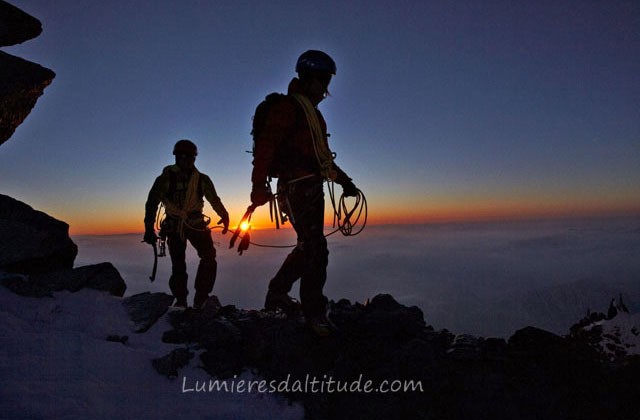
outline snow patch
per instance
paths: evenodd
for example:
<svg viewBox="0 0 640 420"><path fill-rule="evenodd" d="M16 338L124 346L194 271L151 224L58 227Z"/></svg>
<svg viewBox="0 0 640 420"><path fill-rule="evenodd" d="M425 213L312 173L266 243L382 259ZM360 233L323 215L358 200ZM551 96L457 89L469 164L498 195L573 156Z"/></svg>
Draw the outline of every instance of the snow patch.
<svg viewBox="0 0 640 420"><path fill-rule="evenodd" d="M162 333L172 328L164 318L143 335L133 333L121 299L96 290L84 289L75 293L65 292L54 293L52 298L30 298L18 296L0 286L0 375L3 379L0 395L3 419L36 418L94 419L139 418L176 419L191 416L199 418L270 419L301 419L305 415L301 404L289 404L284 398L272 394L212 392L208 393L182 392L183 380L207 382L212 379L199 365L199 357L194 357L188 366L181 370L178 378L170 380L153 370L151 360L166 355L177 346L161 342ZM107 341L108 336L128 336L126 343ZM255 379L249 372L241 376L246 380Z"/></svg>

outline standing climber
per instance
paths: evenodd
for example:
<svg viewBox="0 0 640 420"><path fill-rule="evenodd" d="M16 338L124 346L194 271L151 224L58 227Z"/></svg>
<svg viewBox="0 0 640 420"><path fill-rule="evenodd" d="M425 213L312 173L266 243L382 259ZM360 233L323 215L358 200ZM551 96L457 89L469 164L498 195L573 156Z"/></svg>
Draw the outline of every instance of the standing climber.
<svg viewBox="0 0 640 420"><path fill-rule="evenodd" d="M176 300L174 306L187 307L187 294L186 245L188 240L196 250L200 259L195 281L195 294L192 307L200 308L208 298L214 286L217 268L216 253L208 226L209 221L203 212L203 195L221 218L218 223L223 225L223 234L227 232L229 224L229 216L210 178L196 169L195 164L197 153L197 146L189 140L180 140L174 145L175 164L164 167L161 175L157 177L149 193L145 206L145 230L144 241L154 245L157 240L154 225L156 218L156 212L160 203L164 205L166 216L161 225L160 235L166 237L172 264L172 272L169 282L172 293Z"/></svg>
<svg viewBox="0 0 640 420"><path fill-rule="evenodd" d="M334 60L322 51L308 50L298 58L295 70L298 75L289 82L287 95L272 94L262 103L271 102L268 107L258 106L253 124L254 150L251 201L254 206L263 205L273 198L268 181L271 177L278 178L277 197L280 207L290 220L297 234L297 245L287 257L277 273L270 282L265 302L265 310L281 309L288 312L297 303L288 294L296 280L300 278L300 298L303 313L308 324L318 335L329 335L332 323L327 319L327 298L323 295L328 259L327 242L324 235L324 197L323 182L328 179L342 185L344 196L356 196L358 191L351 179L333 161L334 156L328 147L326 123L317 106L328 94L328 86L337 69Z"/></svg>

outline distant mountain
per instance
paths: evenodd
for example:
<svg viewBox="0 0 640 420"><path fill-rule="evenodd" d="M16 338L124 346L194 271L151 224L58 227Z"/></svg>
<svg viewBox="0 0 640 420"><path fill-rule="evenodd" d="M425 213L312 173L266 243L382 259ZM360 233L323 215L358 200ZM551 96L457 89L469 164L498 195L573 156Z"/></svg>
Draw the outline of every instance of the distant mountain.
<svg viewBox="0 0 640 420"><path fill-rule="evenodd" d="M591 278L560 285L548 286L521 293L517 292L495 299L482 298L469 293L447 296L446 304L429 310L427 319L440 327L445 326L452 331L461 331L484 336L508 337L513 331L528 325L534 325L557 334L567 334L572 324L583 317L590 311L606 311L608 300L622 293L631 312L640 312L640 279L629 279L624 281L608 280L600 278Z"/></svg>

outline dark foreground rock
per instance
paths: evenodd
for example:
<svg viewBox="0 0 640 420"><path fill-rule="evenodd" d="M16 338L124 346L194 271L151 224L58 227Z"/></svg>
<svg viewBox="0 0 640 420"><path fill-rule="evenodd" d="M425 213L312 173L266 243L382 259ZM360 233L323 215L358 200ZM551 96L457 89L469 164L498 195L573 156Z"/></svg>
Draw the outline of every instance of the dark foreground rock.
<svg viewBox="0 0 640 420"><path fill-rule="evenodd" d="M37 37L42 31L42 26L39 20L10 4L2 0L0 0L0 46L9 46L21 43L27 40Z"/></svg>
<svg viewBox="0 0 640 420"><path fill-rule="evenodd" d="M251 369L292 399L303 401L308 419L568 419L633 418L639 412L640 360L631 357L620 363L612 363L580 339L569 336L563 337L532 327L519 330L508 340L451 334L447 331L437 331L426 325L419 309L402 306L387 295L378 295L368 305L352 304L345 299L333 305L331 316L339 331L328 338L320 338L311 333L300 318L289 318L269 312L239 310L232 306L218 307L208 311L172 311L169 315L173 329L165 333L163 341L203 349L199 360L208 372L218 378L231 378L245 369ZM170 364L173 377L186 355L183 350L180 357L168 355L166 360L181 362ZM409 387L398 392L383 392L385 387ZM354 392L336 392L343 385L351 386ZM365 392L366 381L371 381L372 392ZM333 392L329 392L329 381L333 381ZM315 381L316 392L311 392Z"/></svg>
<svg viewBox="0 0 640 420"><path fill-rule="evenodd" d="M2 284L17 294L23 296L34 297L51 296L52 292L65 290L75 292L87 288L105 291L115 296L123 296L126 289L126 284L117 270L111 263L106 262L98 264L85 266L67 270L62 270L28 276L22 275L5 275L2 279Z"/></svg>
<svg viewBox="0 0 640 420"><path fill-rule="evenodd" d="M163 357L152 360L153 367L161 374L170 378L176 378L178 375L178 370L186 366L195 354L187 348L179 348L174 350L167 355Z"/></svg>
<svg viewBox="0 0 640 420"><path fill-rule="evenodd" d="M35 274L68 269L72 268L77 252L77 247L70 238L68 233L69 225L8 196L0 194L0 246L0 270L25 274Z"/></svg>
<svg viewBox="0 0 640 420"><path fill-rule="evenodd" d="M25 119L29 114L46 87L51 83L55 76L54 72L44 67L0 51L0 145L10 138L14 131Z"/></svg>
<svg viewBox="0 0 640 420"><path fill-rule="evenodd" d="M127 313L133 324L132 328L134 332L141 333L146 331L157 322L157 320L165 314L175 298L164 293L154 293L146 292L128 297L122 301Z"/></svg>
<svg viewBox="0 0 640 420"><path fill-rule="evenodd" d="M0 51L0 145L8 139L29 114L46 87L51 83L55 76L54 72L39 65L8 54ZM13 45L38 36L42 30L41 23L35 18L15 7L5 2L0 0L0 46Z"/></svg>

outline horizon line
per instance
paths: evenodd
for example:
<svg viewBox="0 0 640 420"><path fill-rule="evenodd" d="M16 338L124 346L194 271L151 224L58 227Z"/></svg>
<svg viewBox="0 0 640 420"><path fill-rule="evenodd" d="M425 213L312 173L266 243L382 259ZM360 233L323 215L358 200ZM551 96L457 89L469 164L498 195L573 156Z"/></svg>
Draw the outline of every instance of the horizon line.
<svg viewBox="0 0 640 420"><path fill-rule="evenodd" d="M640 212L631 212L604 214L572 215L546 215L514 217L502 217L498 216L494 217L470 218L455 218L439 220L423 220L419 221L403 220L392 222L367 221L367 226L374 226L378 227L391 226L408 226L413 225L417 226L428 225L438 226L439 225L459 225L505 223L530 223L550 221L579 221L602 220L620 218L624 219L629 218L640 218ZM144 230L134 231L124 231L106 232L93 232L69 233L69 236L115 236L138 235L144 235ZM274 230L292 230L292 224L288 223L276 229L275 225L262 225L252 226L251 229L257 231ZM237 225L229 228L228 233L232 234L237 229ZM325 223L324 229L334 229L331 223ZM215 227L212 231L220 229Z"/></svg>

